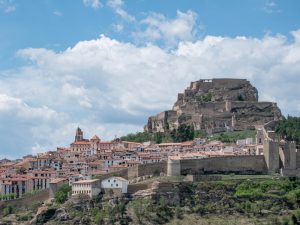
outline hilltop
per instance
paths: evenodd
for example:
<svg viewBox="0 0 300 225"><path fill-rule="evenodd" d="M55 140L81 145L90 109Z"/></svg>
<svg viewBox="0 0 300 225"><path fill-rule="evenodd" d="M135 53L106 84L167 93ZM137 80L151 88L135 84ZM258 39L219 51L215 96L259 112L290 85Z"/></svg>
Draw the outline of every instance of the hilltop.
<svg viewBox="0 0 300 225"><path fill-rule="evenodd" d="M191 82L190 86L184 90L184 92L178 94L177 100L171 110L164 111L154 116L149 117L148 122L145 126L144 130L151 133L162 132L166 132L178 129L182 125L187 125L192 127L196 130L202 130L209 134L230 131L237 131L255 128L256 125L263 125L268 122L281 120L282 116L281 111L274 102L258 102L258 90L245 79L211 79L209 80L202 80Z"/></svg>

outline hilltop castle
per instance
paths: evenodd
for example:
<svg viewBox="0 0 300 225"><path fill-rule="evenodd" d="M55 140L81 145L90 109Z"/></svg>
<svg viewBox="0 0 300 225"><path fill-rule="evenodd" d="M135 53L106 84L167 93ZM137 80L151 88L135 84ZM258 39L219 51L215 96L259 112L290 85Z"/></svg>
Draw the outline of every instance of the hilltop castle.
<svg viewBox="0 0 300 225"><path fill-rule="evenodd" d="M249 83L246 79L203 79L191 83L189 87L183 93L179 93L176 101L172 109L160 113L154 116L149 117L148 122L144 127L145 131L152 132L163 132L170 130L177 129L181 124L192 125L195 130L204 130L208 133L214 133L232 130L243 130L253 128L257 125L263 125L270 121L277 121L282 117L281 112L276 103L270 102L258 102L258 90Z"/></svg>

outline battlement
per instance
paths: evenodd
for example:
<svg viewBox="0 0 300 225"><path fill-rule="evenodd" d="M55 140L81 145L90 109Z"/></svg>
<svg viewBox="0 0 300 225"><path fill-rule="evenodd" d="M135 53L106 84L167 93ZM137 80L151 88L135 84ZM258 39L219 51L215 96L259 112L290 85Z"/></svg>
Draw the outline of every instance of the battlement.
<svg viewBox="0 0 300 225"><path fill-rule="evenodd" d="M198 90L201 88L209 87L210 88L215 87L213 88L228 87L232 87L240 85L248 85L251 83L245 79L226 78L217 78L215 79L201 79L197 81L191 82L190 87L189 89Z"/></svg>

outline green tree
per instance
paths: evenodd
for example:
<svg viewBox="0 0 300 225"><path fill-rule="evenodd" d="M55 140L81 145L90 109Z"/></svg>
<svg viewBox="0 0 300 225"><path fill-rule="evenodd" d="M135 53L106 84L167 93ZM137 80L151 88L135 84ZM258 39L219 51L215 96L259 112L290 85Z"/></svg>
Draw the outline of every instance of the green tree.
<svg viewBox="0 0 300 225"><path fill-rule="evenodd" d="M55 194L55 198L56 202L61 204L65 202L67 200L68 196L68 192L72 191L71 190L71 188L68 184L65 184L61 185L58 189L58 190Z"/></svg>
<svg viewBox="0 0 300 225"><path fill-rule="evenodd" d="M161 132L157 132L156 134L155 132L155 142L158 144L162 143L163 138L163 134Z"/></svg>
<svg viewBox="0 0 300 225"><path fill-rule="evenodd" d="M279 122L275 130L277 134L289 141L295 141L298 143L300 143L300 117L296 117L288 116L289 117L285 118Z"/></svg>
<svg viewBox="0 0 300 225"><path fill-rule="evenodd" d="M174 141L178 142L182 142L190 140L193 140L194 138L194 130L193 126L184 124L181 124L178 128L176 132L175 133L174 137Z"/></svg>

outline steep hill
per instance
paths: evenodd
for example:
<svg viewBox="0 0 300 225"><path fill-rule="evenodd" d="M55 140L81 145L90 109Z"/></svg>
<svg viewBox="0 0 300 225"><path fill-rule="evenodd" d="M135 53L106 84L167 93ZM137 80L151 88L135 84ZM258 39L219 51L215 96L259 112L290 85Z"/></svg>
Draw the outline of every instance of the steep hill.
<svg viewBox="0 0 300 225"><path fill-rule="evenodd" d="M145 131L152 132L163 132L175 129L184 124L193 126L195 130L203 130L209 133L215 133L227 131L251 129L258 125L262 125L273 120L277 121L282 117L281 112L276 103L272 102L258 102L258 90L249 83L246 79L213 79L209 80L201 80L193 82L183 93L179 93L176 101L172 109L160 113L154 116L149 117L148 122L144 127Z"/></svg>

